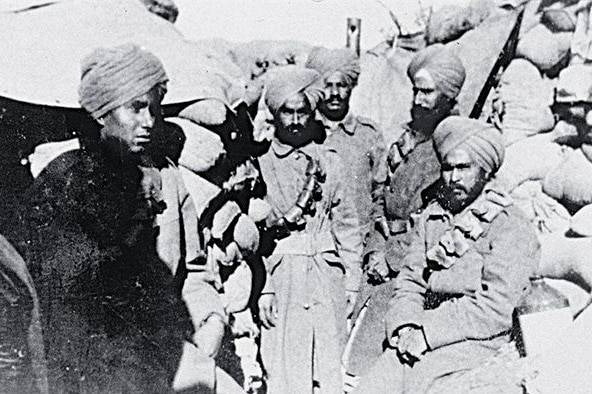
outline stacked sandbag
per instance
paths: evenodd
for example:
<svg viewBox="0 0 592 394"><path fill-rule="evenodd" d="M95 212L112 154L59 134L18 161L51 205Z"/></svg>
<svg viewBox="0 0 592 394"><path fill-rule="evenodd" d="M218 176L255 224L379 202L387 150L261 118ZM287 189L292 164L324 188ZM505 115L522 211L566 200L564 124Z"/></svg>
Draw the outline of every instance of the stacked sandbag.
<svg viewBox="0 0 592 394"><path fill-rule="evenodd" d="M590 175L592 172L592 163L581 148L569 152L561 164L549 172L545 178L543 184L543 188L544 192L562 203L569 211L574 212L586 205L592 203L592 178ZM538 160L544 160L543 156Z"/></svg>
<svg viewBox="0 0 592 394"><path fill-rule="evenodd" d="M516 57L525 58L531 62L542 72L554 76L557 72L559 67L567 62L569 55L573 33L569 32L553 32L542 24L538 24L530 30L520 37L516 51Z"/></svg>
<svg viewBox="0 0 592 394"><path fill-rule="evenodd" d="M566 146L562 146L555 142L556 133L545 133L526 138L516 142L506 148L504 162L497 175L498 178L503 178L507 184L512 185L512 189L517 186L529 180L537 180L542 181L549 173L563 162L572 149Z"/></svg>
<svg viewBox="0 0 592 394"><path fill-rule="evenodd" d="M458 109L463 116L467 116L471 113L478 98L489 77L492 70L514 27L517 20L517 12L513 10L507 11L498 8L484 21L478 26L462 35L459 39L446 44L462 60L466 73L465 81L458 97Z"/></svg>
<svg viewBox="0 0 592 394"><path fill-rule="evenodd" d="M543 132L549 131L555 126L555 120L550 107L553 103L554 93L552 86L547 81L543 79L538 69L530 62L524 59L515 59L510 64L501 77L497 90L497 114L500 120L504 141L506 146L530 136Z"/></svg>
<svg viewBox="0 0 592 394"><path fill-rule="evenodd" d="M180 118L167 118L167 121L175 124L181 127L185 135L185 142L180 155L179 160L180 165L195 173L200 173L205 171L212 167L216 162L222 158L225 152L222 142L219 136L207 129L189 120Z"/></svg>
<svg viewBox="0 0 592 394"><path fill-rule="evenodd" d="M435 43L446 43L458 39L466 32L476 27L487 18L494 7L493 1L488 0L471 0L468 5L447 4L432 12L429 18L426 31L426 40L428 45Z"/></svg>
<svg viewBox="0 0 592 394"><path fill-rule="evenodd" d="M567 209L555 200L547 195L542 190L542 186L540 181L527 181L514 189L510 194L516 207L518 207L533 226L538 234L565 234L570 228L572 218Z"/></svg>
<svg viewBox="0 0 592 394"><path fill-rule="evenodd" d="M257 40L242 44L237 44L231 51L236 63L250 79L254 79L262 75L270 68L292 64L303 65L311 48L311 45L298 41L286 40Z"/></svg>

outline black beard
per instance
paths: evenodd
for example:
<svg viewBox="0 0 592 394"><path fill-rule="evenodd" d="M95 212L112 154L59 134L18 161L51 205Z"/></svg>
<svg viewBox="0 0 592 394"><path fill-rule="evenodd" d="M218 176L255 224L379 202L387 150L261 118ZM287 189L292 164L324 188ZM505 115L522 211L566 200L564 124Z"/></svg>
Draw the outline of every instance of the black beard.
<svg viewBox="0 0 592 394"><path fill-rule="evenodd" d="M412 121L411 124L413 129L420 132L426 136L431 136L433 132L439 123L450 114L448 111L444 111L437 109L426 109L420 106L416 106L414 105L411 110Z"/></svg>

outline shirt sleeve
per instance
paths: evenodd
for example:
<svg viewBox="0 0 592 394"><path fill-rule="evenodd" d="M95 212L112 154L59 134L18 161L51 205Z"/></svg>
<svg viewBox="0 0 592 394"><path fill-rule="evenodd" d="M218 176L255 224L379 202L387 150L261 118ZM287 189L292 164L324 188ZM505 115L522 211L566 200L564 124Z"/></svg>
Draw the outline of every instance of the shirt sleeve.
<svg viewBox="0 0 592 394"><path fill-rule="evenodd" d="M396 278L394 294L389 304L389 308L386 318L387 339L390 341L397 330L403 326L410 325L421 327L422 325L424 298L427 288L427 284L424 278L423 274L426 267L425 230L425 222L423 216L415 227L411 236L411 241L407 253L402 262L402 268L399 274Z"/></svg>

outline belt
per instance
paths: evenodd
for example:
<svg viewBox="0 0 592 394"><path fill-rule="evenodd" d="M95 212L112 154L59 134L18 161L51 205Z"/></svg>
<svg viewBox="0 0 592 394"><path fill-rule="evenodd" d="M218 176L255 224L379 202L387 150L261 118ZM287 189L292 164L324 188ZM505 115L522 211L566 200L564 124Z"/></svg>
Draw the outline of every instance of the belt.
<svg viewBox="0 0 592 394"><path fill-rule="evenodd" d="M292 232L288 237L283 239L278 242L273 254L299 255L312 256L325 252L332 251L337 251L335 242L331 233L327 232L313 234L301 233L296 233Z"/></svg>
<svg viewBox="0 0 592 394"><path fill-rule="evenodd" d="M409 232L410 228L410 224L408 220L398 219L388 220L388 225L391 236L392 235Z"/></svg>

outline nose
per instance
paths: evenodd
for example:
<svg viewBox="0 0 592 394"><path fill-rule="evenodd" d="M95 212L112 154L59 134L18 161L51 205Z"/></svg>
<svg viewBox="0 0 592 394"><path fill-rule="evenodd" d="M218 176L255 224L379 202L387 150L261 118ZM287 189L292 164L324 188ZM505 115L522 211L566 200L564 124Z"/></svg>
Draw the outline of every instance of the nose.
<svg viewBox="0 0 592 394"><path fill-rule="evenodd" d="M140 122L141 126L145 129L150 129L154 126L155 118L155 117L148 108L144 108L139 112Z"/></svg>
<svg viewBox="0 0 592 394"><path fill-rule="evenodd" d="M329 88L330 97L340 96L339 95L339 90L337 86L333 85L332 84Z"/></svg>
<svg viewBox="0 0 592 394"><path fill-rule="evenodd" d="M450 178L452 183L459 183L459 182L461 179L461 173L458 168L453 168L451 171L451 173Z"/></svg>
<svg viewBox="0 0 592 394"><path fill-rule="evenodd" d="M419 105L424 104L425 100L425 95L423 92L419 91L415 94L414 99L414 103L415 105Z"/></svg>
<svg viewBox="0 0 592 394"><path fill-rule="evenodd" d="M300 118L299 114L296 112L294 112L292 118L292 124L296 125L299 124Z"/></svg>

